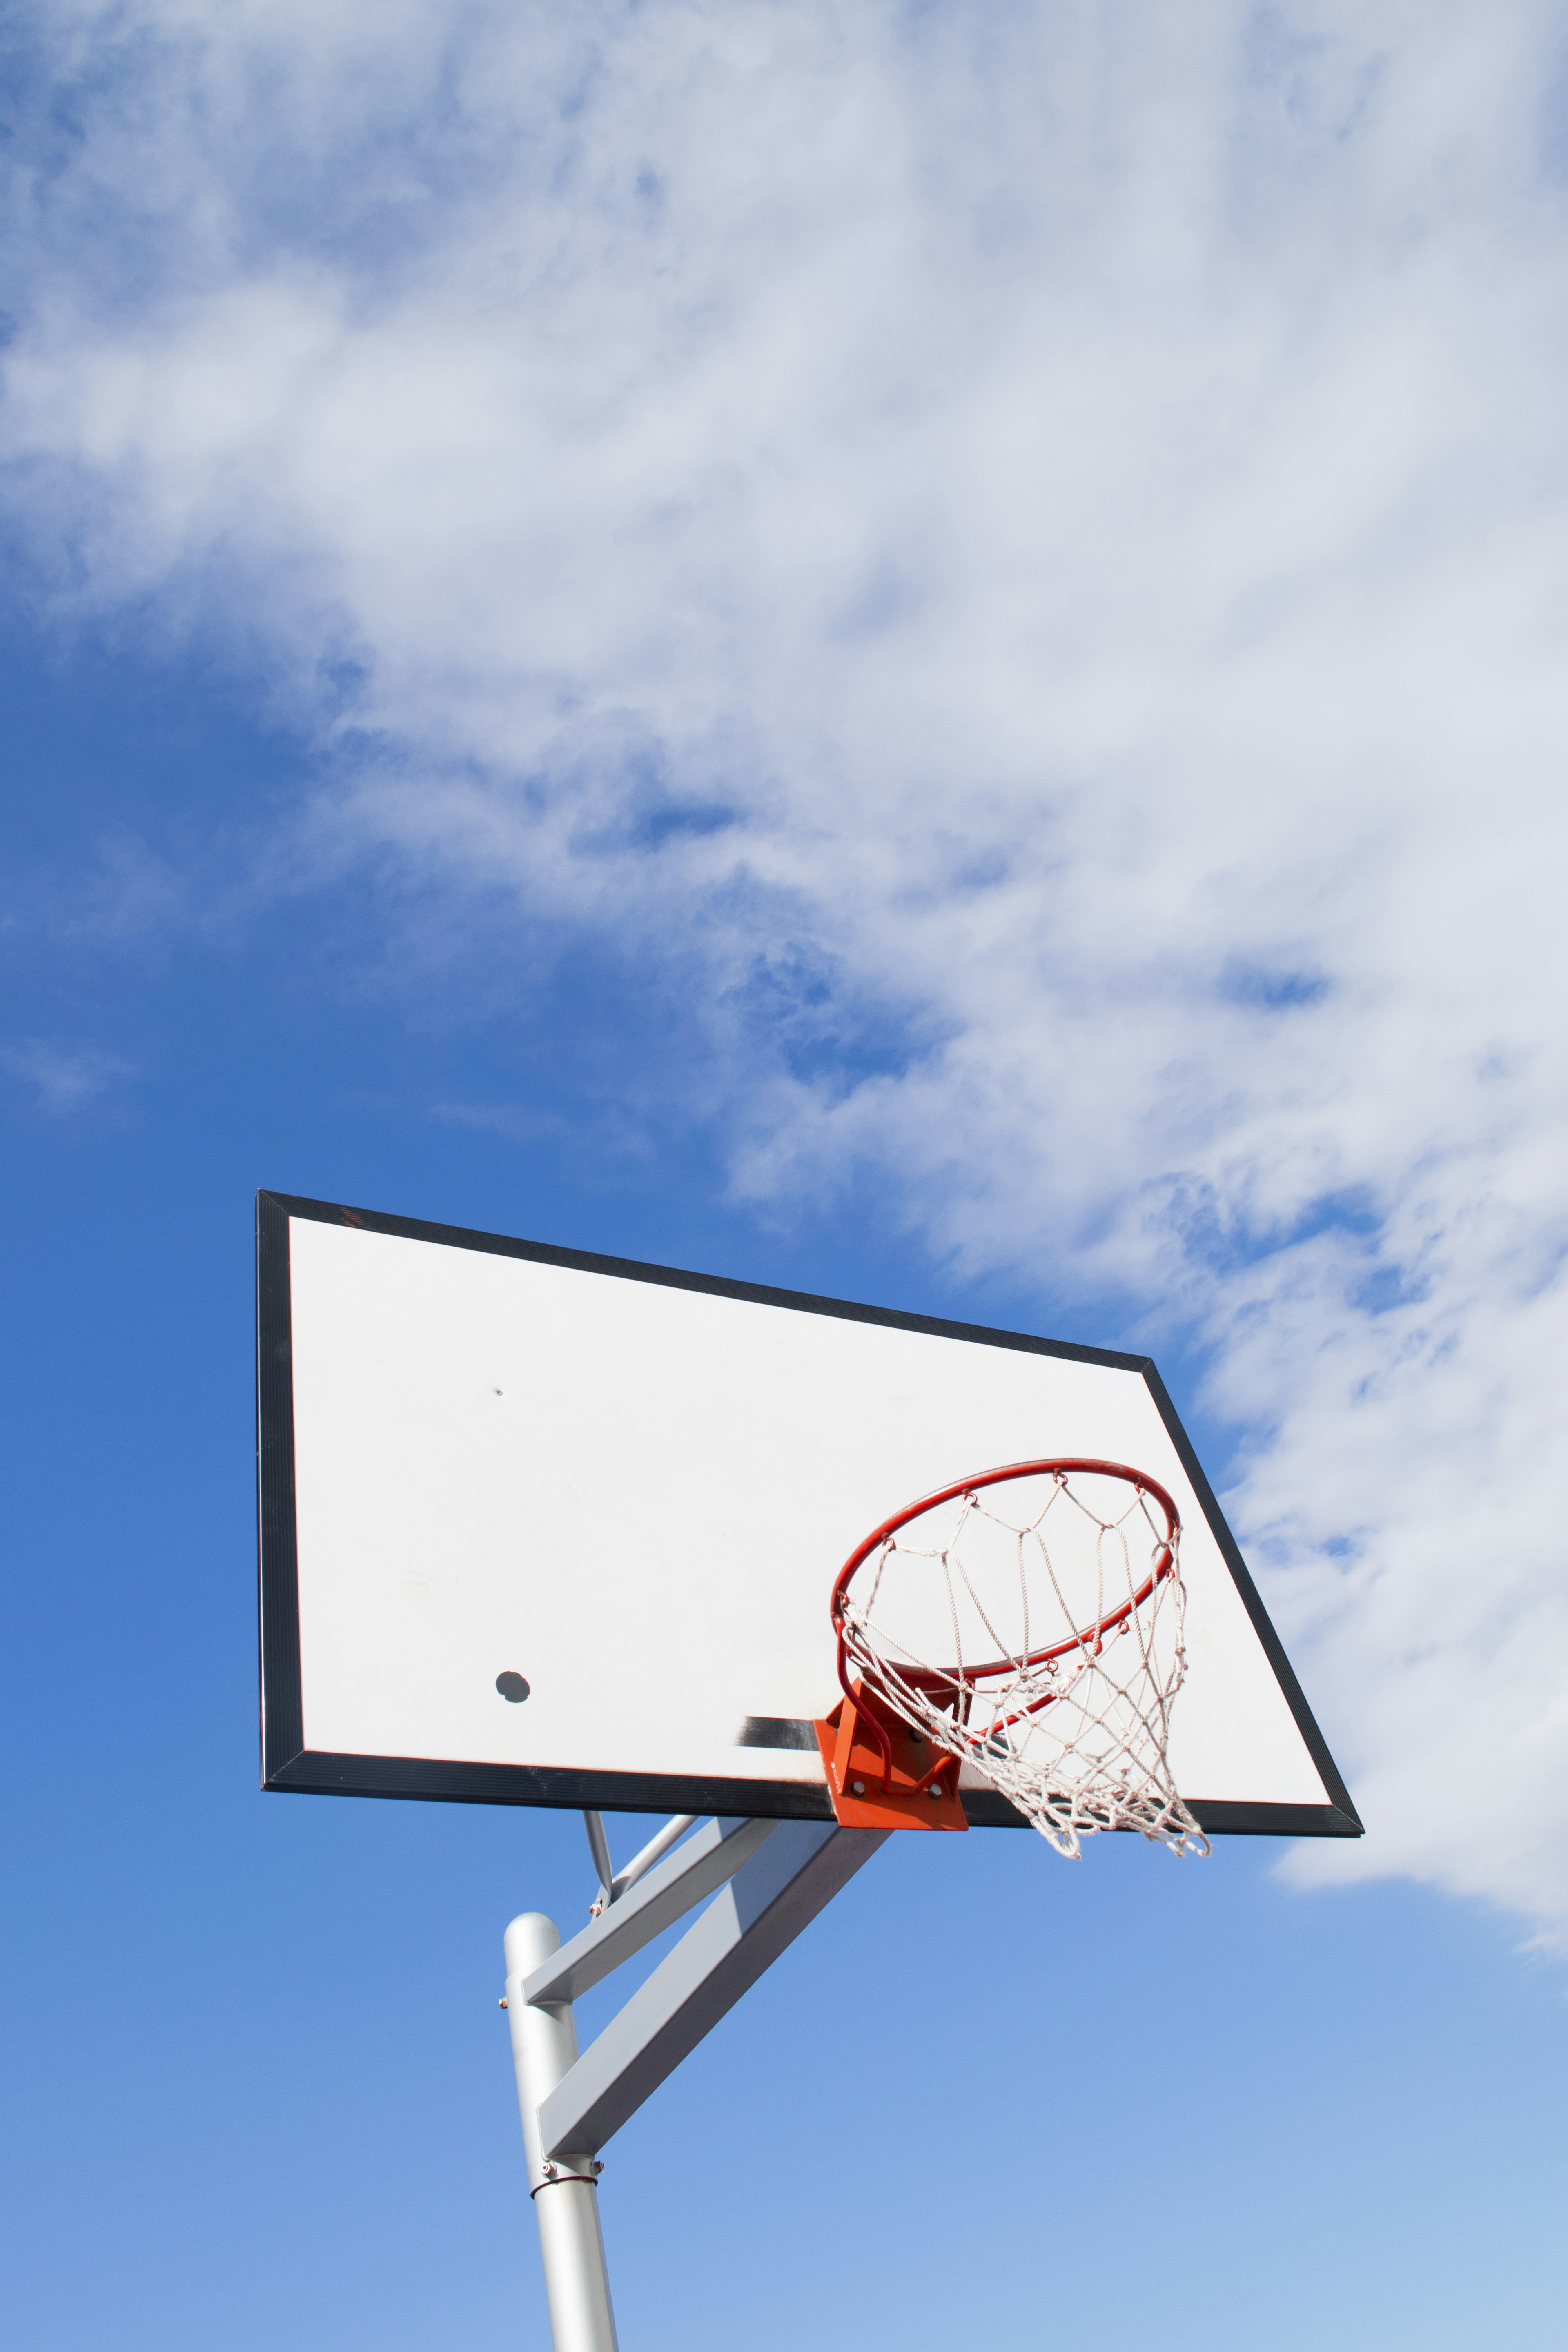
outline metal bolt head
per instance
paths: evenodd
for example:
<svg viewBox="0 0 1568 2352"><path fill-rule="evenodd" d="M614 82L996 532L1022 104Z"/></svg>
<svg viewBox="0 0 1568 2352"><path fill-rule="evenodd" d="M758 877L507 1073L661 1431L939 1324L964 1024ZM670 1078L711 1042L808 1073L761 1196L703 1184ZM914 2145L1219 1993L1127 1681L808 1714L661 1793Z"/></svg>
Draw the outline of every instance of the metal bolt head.
<svg viewBox="0 0 1568 2352"><path fill-rule="evenodd" d="M851 1783L851 1793L858 1798L863 1798L866 1792L864 1782L858 1780Z"/></svg>
<svg viewBox="0 0 1568 2352"><path fill-rule="evenodd" d="M595 2159L591 2164L590 2169L595 2177L602 2175L605 2166L602 2160Z"/></svg>
<svg viewBox="0 0 1568 2352"><path fill-rule="evenodd" d="M940 1786L934 1783L930 1786L928 1793L931 1800L940 1801L943 1793Z"/></svg>
<svg viewBox="0 0 1568 2352"><path fill-rule="evenodd" d="M507 2010L508 2006L508 2001L507 1997L503 1994L500 1999L498 2006L503 2011Z"/></svg>
<svg viewBox="0 0 1568 2352"><path fill-rule="evenodd" d="M552 2160L546 2160L542 2165L542 2169L546 2179L553 2180L557 2175L557 2165Z"/></svg>

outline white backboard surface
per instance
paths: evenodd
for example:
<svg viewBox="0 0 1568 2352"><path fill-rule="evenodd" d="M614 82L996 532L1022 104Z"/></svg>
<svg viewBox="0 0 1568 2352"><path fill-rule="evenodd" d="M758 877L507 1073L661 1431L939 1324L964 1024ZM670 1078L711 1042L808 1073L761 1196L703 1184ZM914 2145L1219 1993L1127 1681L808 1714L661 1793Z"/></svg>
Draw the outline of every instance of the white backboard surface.
<svg viewBox="0 0 1568 2352"><path fill-rule="evenodd" d="M1151 1362L263 1192L258 1206L264 1781L279 1789L645 1810L826 1815L832 1810L809 1724L838 1697L827 1600L836 1572L858 1540L892 1511L951 1480L1019 1458L1083 1454L1127 1462L1166 1486L1182 1514L1189 1664L1169 1748L1174 1782L1208 1830L1355 1835L1360 1823ZM965 1771L964 1809L977 1824L1016 1821L1004 1801Z"/></svg>

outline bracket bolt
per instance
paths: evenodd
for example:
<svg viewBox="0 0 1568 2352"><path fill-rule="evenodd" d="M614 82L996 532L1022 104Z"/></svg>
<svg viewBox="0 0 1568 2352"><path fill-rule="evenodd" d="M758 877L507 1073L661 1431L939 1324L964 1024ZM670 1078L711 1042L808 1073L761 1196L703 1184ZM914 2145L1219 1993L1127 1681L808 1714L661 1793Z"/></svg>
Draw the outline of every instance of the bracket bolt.
<svg viewBox="0 0 1568 2352"><path fill-rule="evenodd" d="M595 2177L602 2175L605 2166L602 2160L595 2159L591 2163L590 2169Z"/></svg>
<svg viewBox="0 0 1568 2352"><path fill-rule="evenodd" d="M552 2180L557 2177L557 2166L552 2160L545 2160L542 2166L542 2169L546 2179Z"/></svg>
<svg viewBox="0 0 1568 2352"><path fill-rule="evenodd" d="M865 1785L863 1781L856 1780L850 1784L851 1788L851 1793L858 1798L865 1797Z"/></svg>
<svg viewBox="0 0 1568 2352"><path fill-rule="evenodd" d="M940 1801L943 1793L942 1788L937 1784L933 1783L929 1788L928 1794L932 1800Z"/></svg>

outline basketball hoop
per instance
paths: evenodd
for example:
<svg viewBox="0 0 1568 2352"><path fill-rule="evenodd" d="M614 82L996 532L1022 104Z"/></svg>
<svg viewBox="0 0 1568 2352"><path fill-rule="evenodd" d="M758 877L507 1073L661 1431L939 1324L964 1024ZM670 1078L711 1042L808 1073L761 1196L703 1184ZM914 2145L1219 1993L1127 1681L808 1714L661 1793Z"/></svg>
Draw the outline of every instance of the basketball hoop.
<svg viewBox="0 0 1568 2352"><path fill-rule="evenodd" d="M1062 1459L1014 1463L952 1484L894 1514L859 1545L839 1572L830 1599L844 1702L817 1731L839 1819L901 1818L934 1828L965 1826L958 1801L958 1766L971 1764L1063 1854L1077 1857L1084 1835L1130 1828L1179 1853L1207 1853L1209 1843L1173 1784L1167 1758L1171 1709L1186 1671L1179 1516L1168 1493L1147 1475L1108 1460ZM994 1489L1014 1487L1010 1512L998 1508Z"/></svg>

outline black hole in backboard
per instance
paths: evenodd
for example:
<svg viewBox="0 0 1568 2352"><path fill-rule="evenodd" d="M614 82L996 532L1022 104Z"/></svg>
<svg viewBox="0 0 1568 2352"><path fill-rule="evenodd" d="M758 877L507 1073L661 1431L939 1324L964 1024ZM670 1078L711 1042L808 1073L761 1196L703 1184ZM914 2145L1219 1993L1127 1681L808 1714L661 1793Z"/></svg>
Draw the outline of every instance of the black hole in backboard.
<svg viewBox="0 0 1568 2352"><path fill-rule="evenodd" d="M521 1674L507 1669L497 1676L495 1687L501 1696L511 1703L521 1703L530 1696L530 1685Z"/></svg>

